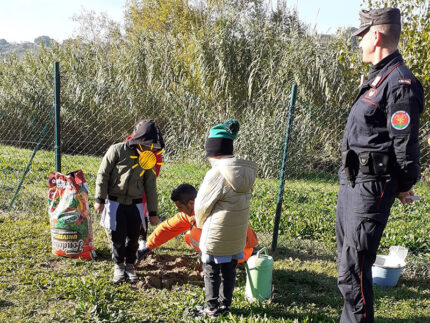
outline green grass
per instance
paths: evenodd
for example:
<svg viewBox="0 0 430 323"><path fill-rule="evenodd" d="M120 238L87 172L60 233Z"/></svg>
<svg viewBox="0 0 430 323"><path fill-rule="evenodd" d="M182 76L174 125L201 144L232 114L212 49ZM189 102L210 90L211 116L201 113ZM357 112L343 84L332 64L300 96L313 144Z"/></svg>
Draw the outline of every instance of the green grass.
<svg viewBox="0 0 430 323"><path fill-rule="evenodd" d="M97 259L93 261L74 260L54 256L50 253L51 247L49 221L47 211L47 178L54 165L52 152L38 152L12 212L5 211L31 154L28 150L0 146L0 187L0 318L0 322L98 322L193 321L188 315L189 309L204 302L203 288L192 284L174 286L172 290L134 289L127 284L116 286L111 283L112 269L109 245L96 217L93 221ZM334 217L337 187L335 182L316 180L287 181L280 235L273 275L274 295L271 301L260 304L250 304L245 297L245 274L243 268L239 268L231 316L224 321L247 322L336 322L342 307L342 300L336 286L336 254L334 248ZM375 309L377 322L430 322L430 260L428 243L429 221L429 188L419 184L416 190L424 199L421 203L406 207L396 204L385 235L381 251L385 253L392 242L413 247L414 254L408 255L408 264L396 288L375 287ZM183 181L198 186L208 168L190 163L167 163L158 180L160 212L164 219L174 214L174 206L169 199L171 190ZM258 230L261 245L270 245L271 239L270 231L275 211L277 181L259 179L256 184L251 207L252 212L251 221ZM94 193L94 181L100 159L95 157L63 156L63 168L66 172L82 168L90 185L90 191ZM159 249L157 253L183 254L192 255L193 251L178 238ZM144 269L138 275L145 277Z"/></svg>

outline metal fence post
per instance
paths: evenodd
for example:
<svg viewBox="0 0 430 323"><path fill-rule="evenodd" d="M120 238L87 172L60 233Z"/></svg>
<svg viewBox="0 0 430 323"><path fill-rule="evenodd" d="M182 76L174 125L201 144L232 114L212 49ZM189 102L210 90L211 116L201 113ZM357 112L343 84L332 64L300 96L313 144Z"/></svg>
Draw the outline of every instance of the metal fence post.
<svg viewBox="0 0 430 323"><path fill-rule="evenodd" d="M276 212L274 224L274 228L272 242L272 251L275 251L277 247L278 234L279 228L280 219L281 215L283 198L284 188L286 163L288 148L288 144L291 124L294 111L295 102L296 98L297 86L293 84L291 94L287 124L284 145L283 157L281 169L280 179L278 192Z"/></svg>
<svg viewBox="0 0 430 323"><path fill-rule="evenodd" d="M61 173L61 147L60 124L60 81L59 62L55 62L54 68L55 72L54 78L55 82L55 155L56 171Z"/></svg>

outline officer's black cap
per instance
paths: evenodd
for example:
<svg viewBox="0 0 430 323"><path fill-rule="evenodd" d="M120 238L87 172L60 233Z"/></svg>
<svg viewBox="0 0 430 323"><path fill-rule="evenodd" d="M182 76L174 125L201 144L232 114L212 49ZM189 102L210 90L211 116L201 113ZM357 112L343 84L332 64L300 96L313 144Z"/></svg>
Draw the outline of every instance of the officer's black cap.
<svg viewBox="0 0 430 323"><path fill-rule="evenodd" d="M400 25L401 23L400 10L396 8L380 8L382 9L366 10L361 10L359 14L360 16L360 26L351 36L357 36L361 34L367 30L372 26L376 25L389 24L396 24Z"/></svg>

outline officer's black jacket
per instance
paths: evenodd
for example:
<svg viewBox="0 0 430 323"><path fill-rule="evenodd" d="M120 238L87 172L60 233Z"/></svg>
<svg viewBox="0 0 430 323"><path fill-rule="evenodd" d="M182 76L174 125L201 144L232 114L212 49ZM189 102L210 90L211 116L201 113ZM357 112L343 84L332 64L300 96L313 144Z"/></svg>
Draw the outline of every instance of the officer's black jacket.
<svg viewBox="0 0 430 323"><path fill-rule="evenodd" d="M390 175L399 179L399 192L408 191L416 182L420 175L418 130L419 132L419 118L424 109L424 97L422 85L404 64L400 53L396 51L383 59L387 62L378 73L363 83L351 109L347 122L342 142L341 151L350 149L358 154L364 152L384 152L389 154L392 164ZM359 173L356 182L360 182L375 179L375 175L365 175ZM341 184L347 182L344 172L341 168L340 175Z"/></svg>

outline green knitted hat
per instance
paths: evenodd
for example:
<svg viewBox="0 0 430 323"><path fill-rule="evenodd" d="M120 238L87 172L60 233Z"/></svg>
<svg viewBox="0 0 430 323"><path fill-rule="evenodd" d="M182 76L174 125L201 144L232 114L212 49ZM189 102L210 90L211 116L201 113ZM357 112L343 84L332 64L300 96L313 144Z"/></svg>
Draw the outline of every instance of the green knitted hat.
<svg viewBox="0 0 430 323"><path fill-rule="evenodd" d="M210 129L209 138L225 138L233 140L237 138L237 135L240 127L238 121L234 119L230 119L225 122L221 124L215 126Z"/></svg>
<svg viewBox="0 0 430 323"><path fill-rule="evenodd" d="M233 140L236 139L240 127L238 121L234 119L228 119L225 123L217 125L211 128L209 136L206 141L205 145L206 155L208 157L227 155L233 155Z"/></svg>

